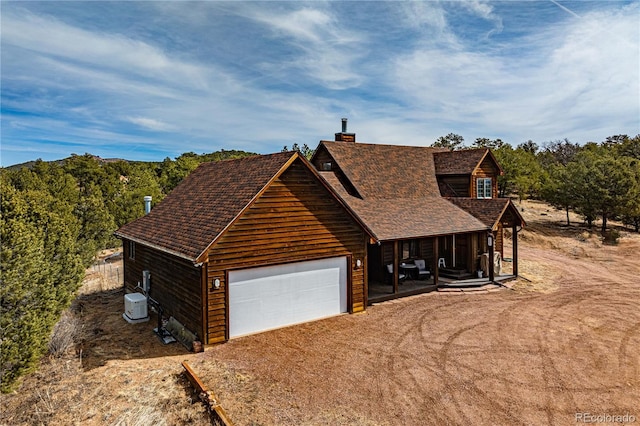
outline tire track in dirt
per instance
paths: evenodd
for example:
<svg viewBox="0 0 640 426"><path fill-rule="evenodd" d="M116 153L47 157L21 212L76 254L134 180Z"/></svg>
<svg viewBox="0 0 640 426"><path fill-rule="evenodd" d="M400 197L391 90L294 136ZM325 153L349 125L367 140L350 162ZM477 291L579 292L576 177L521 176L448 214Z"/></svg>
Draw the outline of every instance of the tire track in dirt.
<svg viewBox="0 0 640 426"><path fill-rule="evenodd" d="M418 316L417 321L412 319L410 324L378 355L378 362L385 365L392 374L385 374L389 379L385 391L386 396L384 400L389 409L397 409L395 401L401 396L407 397L406 390L408 386L417 391L410 393L408 397L413 401L413 406L424 407L421 411L426 411L425 403L435 406L439 405L439 398L431 394L430 390L424 383L424 371L415 372L408 369L408 363L399 364L395 363L405 357L412 357L415 350L407 350L404 346L414 346L413 338L416 334L415 323L417 322L421 338L419 342L424 350L424 359L431 359L433 350L431 342L426 341L424 332L424 325L435 318L440 310L455 305L455 300L450 302L438 304L437 310L424 312ZM428 376L434 376L443 383L447 382L442 370L425 362L420 364L421 370L428 370ZM437 424L449 424L454 420L442 411L436 411L428 411L428 419L436 421ZM393 316L397 320L404 321L404 311L400 310ZM394 303L403 303L408 302L403 300ZM408 378L411 383L406 383Z"/></svg>
<svg viewBox="0 0 640 426"><path fill-rule="evenodd" d="M633 362L632 356L628 355L628 350L629 342L634 338L638 338L640 335L640 322L637 322L626 330L622 339L621 340L619 348L618 364L619 368L624 370L625 374L624 379L626 383L634 383L637 385L640 380L640 355L636 354L635 357L635 365ZM626 368L628 359L630 367Z"/></svg>

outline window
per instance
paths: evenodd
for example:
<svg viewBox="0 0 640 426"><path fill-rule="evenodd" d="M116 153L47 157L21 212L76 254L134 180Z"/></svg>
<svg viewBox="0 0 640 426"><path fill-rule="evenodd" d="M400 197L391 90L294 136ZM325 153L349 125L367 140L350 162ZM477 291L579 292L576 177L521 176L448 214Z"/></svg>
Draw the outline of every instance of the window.
<svg viewBox="0 0 640 426"><path fill-rule="evenodd" d="M134 241L130 241L129 240L128 245L129 258L133 260L135 259L135 243Z"/></svg>
<svg viewBox="0 0 640 426"><path fill-rule="evenodd" d="M407 241L403 241L402 244L402 259L406 259L415 258L418 256L418 241L416 240L409 240Z"/></svg>
<svg viewBox="0 0 640 426"><path fill-rule="evenodd" d="M488 199L492 198L492 178L477 178L477 199Z"/></svg>

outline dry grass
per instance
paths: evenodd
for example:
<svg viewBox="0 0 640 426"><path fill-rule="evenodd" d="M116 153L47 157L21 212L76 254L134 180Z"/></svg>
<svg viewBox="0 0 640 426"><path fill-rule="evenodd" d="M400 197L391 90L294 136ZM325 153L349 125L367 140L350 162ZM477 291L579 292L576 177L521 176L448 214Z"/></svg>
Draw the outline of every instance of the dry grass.
<svg viewBox="0 0 640 426"><path fill-rule="evenodd" d="M152 332L155 316L147 323L131 325L122 319L123 295L121 284L102 277L90 270L85 285L71 308L57 325L52 339L52 356L42 360L38 370L25 378L19 389L12 394L0 395L0 425L168 425L209 424L209 416L184 376L180 362L192 356L179 345L162 345Z"/></svg>
<svg viewBox="0 0 640 426"><path fill-rule="evenodd" d="M49 343L49 354L54 357L59 358L65 355L71 350L75 349L76 345L82 338L82 324L79 318L75 315L73 307L63 312L60 320L55 324Z"/></svg>
<svg viewBox="0 0 640 426"><path fill-rule="evenodd" d="M571 414L578 410L640 415L637 404L640 399L640 315L637 310L639 265L634 257L640 250L640 236L619 229L621 236L618 246L603 245L599 232L586 230L575 215L569 227L563 225L564 214L534 200L517 204L529 225L519 237L521 277L510 291L452 297L431 293L369 307L364 314L343 316L234 340L199 354L188 354L181 345L162 345L152 333L155 317L148 323L131 325L122 320L123 305L121 285L89 270L86 284L61 328L72 327L63 337L77 333L75 338L55 343L57 357L47 357L14 394L0 395L0 425L167 425L208 424L211 420L183 374L180 362L186 359L219 399L235 424L367 425L392 424L576 424Z"/></svg>

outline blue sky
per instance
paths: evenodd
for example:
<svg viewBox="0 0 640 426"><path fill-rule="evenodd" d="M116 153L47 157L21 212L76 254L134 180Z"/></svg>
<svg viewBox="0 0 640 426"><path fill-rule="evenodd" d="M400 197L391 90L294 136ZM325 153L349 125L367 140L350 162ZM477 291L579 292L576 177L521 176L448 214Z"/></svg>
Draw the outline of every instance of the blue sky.
<svg viewBox="0 0 640 426"><path fill-rule="evenodd" d="M471 0L446 2L152 2L5 2L1 2L1 165L5 166L38 158L51 160L84 153L137 160L160 160L190 151L201 153L224 149L239 149L263 153L276 152L296 142L314 147L320 139L333 139L343 117L349 117L349 128L361 142L426 145L451 132L462 135L470 145L476 137L500 138L514 145L530 139L539 144L567 137L573 142L601 141L612 134L640 134L640 1L513 1L491 2Z"/></svg>

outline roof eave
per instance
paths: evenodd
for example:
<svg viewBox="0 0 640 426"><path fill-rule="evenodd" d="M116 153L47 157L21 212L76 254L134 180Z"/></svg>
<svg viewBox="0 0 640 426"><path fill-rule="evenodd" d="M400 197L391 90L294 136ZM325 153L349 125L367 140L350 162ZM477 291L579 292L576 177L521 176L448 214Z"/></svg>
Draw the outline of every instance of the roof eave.
<svg viewBox="0 0 640 426"><path fill-rule="evenodd" d="M124 233L122 233L117 231L112 234L118 238L129 240L134 242L154 249L192 262L195 264L198 263L196 259L190 256L180 252L166 248L161 246L144 240L139 238L130 236Z"/></svg>

